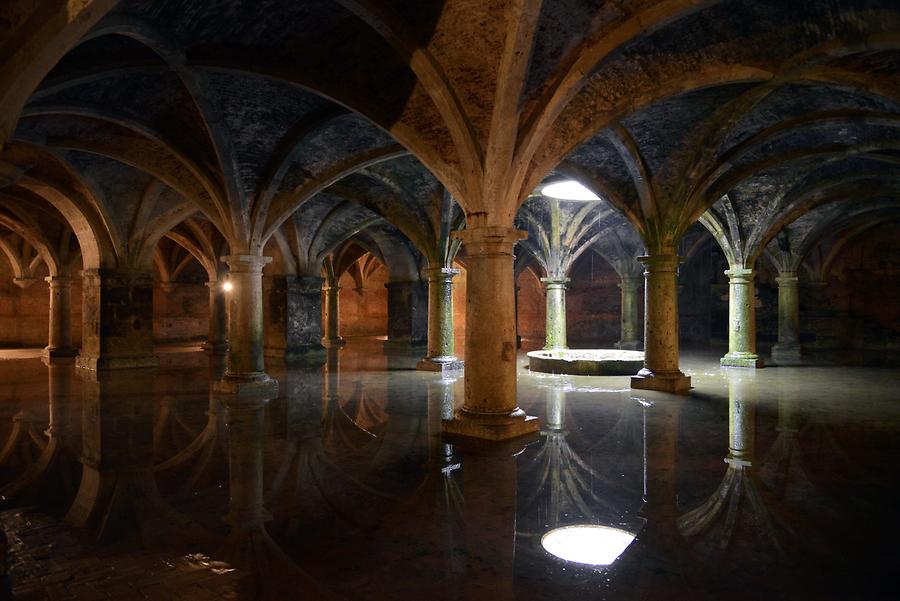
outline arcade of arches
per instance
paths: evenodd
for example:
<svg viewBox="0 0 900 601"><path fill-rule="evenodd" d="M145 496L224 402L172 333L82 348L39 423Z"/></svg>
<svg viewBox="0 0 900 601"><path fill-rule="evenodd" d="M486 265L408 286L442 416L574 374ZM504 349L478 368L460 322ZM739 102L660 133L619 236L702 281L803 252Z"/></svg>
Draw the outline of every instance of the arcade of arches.
<svg viewBox="0 0 900 601"><path fill-rule="evenodd" d="M894 519L900 404L900 96L900 9L895 0L492 0L220 0L6 0L0 7L0 354L0 523L6 532L6 588L14 598L143 598L626 599L889 598L895 546L882 532ZM642 350L644 367L629 376L562 376L528 371L527 350ZM548 537L562 530L576 541L558 553ZM562 182L580 194L562 197L544 187ZM628 539L618 551L607 549L609 531Z"/></svg>

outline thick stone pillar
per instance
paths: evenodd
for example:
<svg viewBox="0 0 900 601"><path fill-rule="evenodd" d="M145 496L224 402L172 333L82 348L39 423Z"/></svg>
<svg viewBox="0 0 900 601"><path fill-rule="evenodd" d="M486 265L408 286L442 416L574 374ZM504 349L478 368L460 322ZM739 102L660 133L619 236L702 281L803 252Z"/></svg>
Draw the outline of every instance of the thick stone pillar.
<svg viewBox="0 0 900 601"><path fill-rule="evenodd" d="M800 338L799 303L798 278L795 272L781 272L776 279L778 286L778 341L772 348L772 358L775 363L781 365L797 364L802 362Z"/></svg>
<svg viewBox="0 0 900 601"><path fill-rule="evenodd" d="M232 289L227 293L228 321L228 343L227 365L224 378L217 382L216 390L220 392L238 393L251 389L269 393L277 390L277 382L269 377L264 370L263 304L262 299L262 270L264 265L271 261L271 258L259 255L231 255L221 259L229 264Z"/></svg>
<svg viewBox="0 0 900 601"><path fill-rule="evenodd" d="M227 325L226 312L226 296L222 282L211 281L206 284L209 289L209 319L208 338L201 346L207 353L216 355L225 354L228 347L226 329Z"/></svg>
<svg viewBox="0 0 900 601"><path fill-rule="evenodd" d="M614 344L617 349L628 350L639 350L642 345L639 328L638 293L641 282L640 278L634 277L623 277L618 285L621 293L620 340Z"/></svg>
<svg viewBox="0 0 900 601"><path fill-rule="evenodd" d="M468 259L465 355L465 396L463 408L455 414L454 419L444 422L445 433L495 440L506 439L539 431L537 418L526 415L517 405L516 392L516 361L513 268L513 245L526 234L513 228L493 227L479 227L456 233L465 246Z"/></svg>
<svg viewBox="0 0 900 601"><path fill-rule="evenodd" d="M77 349L72 345L71 326L71 279L67 276L52 276L45 278L49 285L50 294L49 313L49 331L48 344L42 352L43 357L49 359L56 357L72 357L78 354Z"/></svg>
<svg viewBox="0 0 900 601"><path fill-rule="evenodd" d="M463 369L463 363L455 355L452 285L454 277L459 274L459 270L441 267L428 270L428 344L426 357L418 363L417 369L421 370L443 372Z"/></svg>
<svg viewBox="0 0 900 601"><path fill-rule="evenodd" d="M564 277L549 277L540 279L545 289L546 302L545 343L544 349L548 350L557 349L567 349L566 316L566 296L567 284L570 280Z"/></svg>
<svg viewBox="0 0 900 601"><path fill-rule="evenodd" d="M684 395L690 388L690 377L685 376L679 369L679 334L676 277L680 258L673 253L646 256L637 258L645 267L645 289L644 342L645 350L644 367L631 380L631 388L656 390Z"/></svg>
<svg viewBox="0 0 900 601"><path fill-rule="evenodd" d="M272 279L272 285L269 291L269 330L266 335L265 356L292 361L315 357L324 358L324 347L322 343L322 278L313 276L277 276Z"/></svg>
<svg viewBox="0 0 900 601"><path fill-rule="evenodd" d="M83 317L82 350L77 359L77 367L90 370L121 369L156 367L159 359L153 353L153 282L150 273L142 272L95 270L83 270Z"/></svg>
<svg viewBox="0 0 900 601"><path fill-rule="evenodd" d="M764 366L756 351L755 302L754 270L744 268L733 268L725 271L729 278L729 352L719 361L722 366L755 368Z"/></svg>
<svg viewBox="0 0 900 601"><path fill-rule="evenodd" d="M346 341L340 336L340 332L339 321L340 323L339 310L340 306L339 299L340 286L334 285L327 285L324 287L325 305L324 310L325 324L324 322L325 330L322 340L322 344L326 349L331 348L340 347L344 345Z"/></svg>
<svg viewBox="0 0 900 601"><path fill-rule="evenodd" d="M405 281L401 282L388 282L385 286L388 291L388 346L419 346L427 343L428 322L427 311L427 294L422 283L418 281Z"/></svg>

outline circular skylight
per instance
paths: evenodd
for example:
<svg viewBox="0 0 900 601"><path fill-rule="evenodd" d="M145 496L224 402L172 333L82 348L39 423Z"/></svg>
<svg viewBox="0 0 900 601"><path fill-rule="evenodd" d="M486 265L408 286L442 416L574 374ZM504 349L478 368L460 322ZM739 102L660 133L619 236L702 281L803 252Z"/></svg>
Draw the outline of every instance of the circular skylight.
<svg viewBox="0 0 900 601"><path fill-rule="evenodd" d="M540 192L545 196L561 200L582 201L596 201L601 199L583 185L573 180L567 180L545 185Z"/></svg>
<svg viewBox="0 0 900 601"><path fill-rule="evenodd" d="M606 526L594 525L575 525L557 528L548 532L542 537L541 544L547 552L559 558L576 563L598 566L607 566L613 563L635 539L635 535L627 531Z"/></svg>

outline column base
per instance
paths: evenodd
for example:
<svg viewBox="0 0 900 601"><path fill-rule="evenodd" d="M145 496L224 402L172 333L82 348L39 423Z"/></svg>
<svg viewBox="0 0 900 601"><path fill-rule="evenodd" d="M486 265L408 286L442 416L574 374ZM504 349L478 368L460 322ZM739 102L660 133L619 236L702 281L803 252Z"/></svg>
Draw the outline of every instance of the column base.
<svg viewBox="0 0 900 601"><path fill-rule="evenodd" d="M798 344L783 345L775 344L771 350L771 360L776 365L788 366L795 365L801 365L803 362L801 346Z"/></svg>
<svg viewBox="0 0 900 601"><path fill-rule="evenodd" d="M323 338L321 342L324 348L328 349L333 348L338 348L342 347L346 345L346 339L340 337L329 339Z"/></svg>
<svg viewBox="0 0 900 601"><path fill-rule="evenodd" d="M462 409L456 413L452 420L443 420L443 434L450 437L455 436L498 441L539 433L539 421L537 417L526 415L520 408L509 414L479 414Z"/></svg>
<svg viewBox="0 0 900 601"><path fill-rule="evenodd" d="M76 368L93 371L99 371L125 369L132 369L155 368L159 368L159 358L155 355L145 355L125 357L126 356L112 357L99 355L91 355L82 353L76 357Z"/></svg>
<svg viewBox="0 0 900 601"><path fill-rule="evenodd" d="M460 371L464 369L464 362L453 356L443 356L439 357L427 357L420 360L416 367L417 370L424 371L435 372L443 374Z"/></svg>
<svg viewBox="0 0 900 601"><path fill-rule="evenodd" d="M642 368L637 375L631 377L631 387L635 389L660 391L675 394L687 394L691 387L691 378L679 371L660 373L655 373L646 368Z"/></svg>
<svg viewBox="0 0 900 601"><path fill-rule="evenodd" d="M642 340L621 340L613 344L615 348L621 350L642 350Z"/></svg>
<svg viewBox="0 0 900 601"><path fill-rule="evenodd" d="M41 357L45 359L64 358L71 358L77 356L79 353L78 349L74 347L46 347L42 350Z"/></svg>
<svg viewBox="0 0 900 601"><path fill-rule="evenodd" d="M764 362L758 355L750 353L729 353L720 359L720 365L724 367L760 368L764 367Z"/></svg>
<svg viewBox="0 0 900 601"><path fill-rule="evenodd" d="M264 396L268 398L274 398L278 393L278 382L262 371L249 374L231 375L227 374L222 378L214 382L212 386L213 392L221 394L242 396L243 395Z"/></svg>
<svg viewBox="0 0 900 601"><path fill-rule="evenodd" d="M228 346L228 342L211 342L207 341L201 344L201 348L208 354L213 355L222 355L227 354Z"/></svg>

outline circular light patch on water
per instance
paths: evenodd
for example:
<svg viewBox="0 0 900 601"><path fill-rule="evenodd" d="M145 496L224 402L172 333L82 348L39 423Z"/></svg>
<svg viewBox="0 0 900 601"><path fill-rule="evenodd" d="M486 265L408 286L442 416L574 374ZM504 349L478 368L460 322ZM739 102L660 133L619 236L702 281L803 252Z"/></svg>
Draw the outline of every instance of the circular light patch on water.
<svg viewBox="0 0 900 601"><path fill-rule="evenodd" d="M578 182L573 180L567 180L546 185L541 190L541 194L545 196L561 200L580 201L595 201L601 199L590 190Z"/></svg>
<svg viewBox="0 0 900 601"><path fill-rule="evenodd" d="M574 525L557 528L548 532L542 537L541 544L547 552L562 559L576 563L599 566L607 566L613 563L635 539L635 535L627 531L611 527L596 525Z"/></svg>

